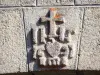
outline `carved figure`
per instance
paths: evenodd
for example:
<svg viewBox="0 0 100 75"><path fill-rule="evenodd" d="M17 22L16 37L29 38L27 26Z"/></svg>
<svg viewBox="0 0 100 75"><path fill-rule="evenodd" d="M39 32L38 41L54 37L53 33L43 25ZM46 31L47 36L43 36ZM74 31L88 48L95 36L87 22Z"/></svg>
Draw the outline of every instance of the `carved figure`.
<svg viewBox="0 0 100 75"><path fill-rule="evenodd" d="M40 61L40 65L44 65L45 67L46 63L46 58L44 54L43 50L39 49L38 52L39 59Z"/></svg>

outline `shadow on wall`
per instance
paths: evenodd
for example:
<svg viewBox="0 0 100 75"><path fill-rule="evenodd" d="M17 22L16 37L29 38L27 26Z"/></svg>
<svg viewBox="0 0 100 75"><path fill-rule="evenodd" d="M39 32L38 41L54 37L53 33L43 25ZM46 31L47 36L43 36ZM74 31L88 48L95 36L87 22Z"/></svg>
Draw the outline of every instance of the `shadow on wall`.
<svg viewBox="0 0 100 75"><path fill-rule="evenodd" d="M27 35L26 39L28 40L26 40L27 44L27 62L28 64L32 62L33 62L33 49L32 44L33 46L32 35L32 28Z"/></svg>
<svg viewBox="0 0 100 75"><path fill-rule="evenodd" d="M33 44L34 46L33 39L33 28L30 28L30 30L27 34L26 38L27 46L26 44L27 48L27 64L29 65L31 62L35 61L37 60L33 58L34 51L33 50ZM48 24L48 22L44 23L41 22L41 19L39 19L36 24L38 26L47 24L46 25ZM46 17L51 15L49 15L50 13L50 11L45 15ZM35 67L36 69L36 65L33 65L33 69ZM38 32L38 37L40 37L40 34ZM40 40L40 38L38 38L36 39ZM29 66L28 65L28 70L29 70ZM49 28L48 27L48 29L49 29Z"/></svg>
<svg viewBox="0 0 100 75"><path fill-rule="evenodd" d="M27 35L26 39L28 40L26 40L27 44L27 59L28 69L29 71L29 64L33 62L34 61L35 61L37 60L33 58L33 52L34 54L33 49L33 37L32 33L33 35L33 30L31 29ZM37 68L37 65L35 65L36 63L33 65L33 68Z"/></svg>
<svg viewBox="0 0 100 75"><path fill-rule="evenodd" d="M7 74L0 74L1 75L35 75L32 73L9 73Z"/></svg>
<svg viewBox="0 0 100 75"><path fill-rule="evenodd" d="M100 75L100 71L44 71L46 72L42 71L40 72L39 70L38 72L34 72L22 73L14 73L4 74L0 74L1 75Z"/></svg>

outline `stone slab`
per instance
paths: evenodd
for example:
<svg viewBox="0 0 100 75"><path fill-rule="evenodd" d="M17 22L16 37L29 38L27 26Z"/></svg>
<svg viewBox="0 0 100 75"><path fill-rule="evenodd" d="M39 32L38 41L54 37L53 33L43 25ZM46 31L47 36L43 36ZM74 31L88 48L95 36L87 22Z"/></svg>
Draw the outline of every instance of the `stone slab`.
<svg viewBox="0 0 100 75"><path fill-rule="evenodd" d="M80 50L79 62L78 69L81 70L100 70L100 58L99 60L100 54L100 8L98 7L89 7L85 8L84 20L83 25L82 37L81 41Z"/></svg>
<svg viewBox="0 0 100 75"><path fill-rule="evenodd" d="M52 13L51 15L52 18L47 20L51 20L53 17L52 14L53 14L51 10L56 9L56 7L54 8L50 7L52 8L47 8L43 7L45 8L40 7L36 8L37 7L33 8L29 7L30 8L24 8L24 12L25 18L24 16L25 22L26 35L27 41L27 48L28 56L29 70L32 71L50 70L54 69L52 68L47 68L47 65L45 69L45 67L40 68L40 67L37 61L38 61L38 57L36 60L34 55L36 55L36 57L37 57L34 46L37 46L33 43L37 43L36 39L38 38L39 40L39 37L42 37L41 40L42 38L43 40L43 36L45 36L45 35L41 36L40 35L44 33L44 31L43 29L43 33L39 34L38 32L37 34L34 32L39 25L40 27L45 25L45 23L42 23L41 25L40 19L41 17L45 16L45 17L49 15L50 17L50 13ZM78 48L80 37L80 31L82 26L83 12L83 8L77 7L57 7L58 12L57 10L57 12L63 14L63 17L65 20L64 24L65 28L68 28L68 31L72 29L73 30L75 31L75 35L71 35L73 42L73 44L75 47L71 49L75 51L72 53L72 57L73 58L70 58L68 59L69 65L66 66L62 68L58 68L57 70L73 70L77 69L77 60ZM55 49L54 46L56 46L59 43L56 44L55 43L53 47L53 44L49 45L48 48L41 48L40 46L40 50L43 49L41 50L46 50L50 53L48 54L47 55L51 54L49 55L52 55L53 48ZM42 21L46 21L46 18L43 19L43 17L42 20ZM46 23L47 27L49 24L47 21ZM58 26L60 26L59 24L62 23L62 21L59 23L58 24ZM64 49L68 46L66 44ZM53 27L50 29L54 28L55 26L55 25L53 25L54 27ZM53 20L50 22L54 23ZM50 51L49 49L51 49L51 53ZM57 56L55 55L57 54L53 55L53 56ZM41 61L45 61L44 59ZM62 24L61 24L62 26L64 25ZM35 36L39 35L38 36L38 37ZM58 17L57 15L56 17ZM51 25L53 24L49 25L51 26ZM72 34L74 34L73 32ZM47 57L49 56L45 56ZM50 47L52 48L49 48ZM41 55L41 52L40 53ZM74 53L74 56L73 54Z"/></svg>
<svg viewBox="0 0 100 75"><path fill-rule="evenodd" d="M66 75L77 75L75 71L44 71L46 72L42 71L38 72L40 71L36 72L34 72L34 74L39 75L63 75L61 74Z"/></svg>
<svg viewBox="0 0 100 75"><path fill-rule="evenodd" d="M36 6L36 0L21 0L21 6Z"/></svg>
<svg viewBox="0 0 100 75"><path fill-rule="evenodd" d="M23 18L22 9L14 8L6 8L4 9L0 9L0 74L3 73L12 73L23 72L27 72L27 63L26 65L27 59L26 46L25 39L24 26L23 22Z"/></svg>
<svg viewBox="0 0 100 75"><path fill-rule="evenodd" d="M46 6L59 5L74 5L74 0L37 0L37 5L40 6Z"/></svg>
<svg viewBox="0 0 100 75"><path fill-rule="evenodd" d="M90 5L95 4L93 5L97 4L100 4L100 0L75 0L75 4L78 5L76 4L81 5L89 5L92 4Z"/></svg>
<svg viewBox="0 0 100 75"><path fill-rule="evenodd" d="M35 6L36 4L36 0L0 0L0 6Z"/></svg>

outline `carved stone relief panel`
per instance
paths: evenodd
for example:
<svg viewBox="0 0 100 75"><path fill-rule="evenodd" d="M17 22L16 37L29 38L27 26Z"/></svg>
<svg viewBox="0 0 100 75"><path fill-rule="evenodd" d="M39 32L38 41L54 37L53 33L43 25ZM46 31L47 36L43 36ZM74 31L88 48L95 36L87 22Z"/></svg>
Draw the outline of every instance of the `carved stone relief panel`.
<svg viewBox="0 0 100 75"><path fill-rule="evenodd" d="M69 69L76 69L77 59L77 55L79 39L80 32L79 34L81 27L81 22L82 18L83 10L82 8L76 8L68 7L66 8L39 8L38 10L34 8L28 8L23 11L25 11L25 15L26 33L27 42L28 58L29 68L31 71L36 70L48 70ZM35 16L30 16L33 15ZM32 15L29 15L30 14ZM34 15L35 14L37 15ZM32 22L33 21L35 22Z"/></svg>

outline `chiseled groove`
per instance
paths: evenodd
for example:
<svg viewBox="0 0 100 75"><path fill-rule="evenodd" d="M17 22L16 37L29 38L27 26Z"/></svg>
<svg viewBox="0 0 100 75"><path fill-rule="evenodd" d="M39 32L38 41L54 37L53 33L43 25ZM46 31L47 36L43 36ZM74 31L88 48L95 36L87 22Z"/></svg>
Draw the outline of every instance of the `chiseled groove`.
<svg viewBox="0 0 100 75"><path fill-rule="evenodd" d="M36 0L36 6L38 6L38 0Z"/></svg>
<svg viewBox="0 0 100 75"><path fill-rule="evenodd" d="M74 0L74 7L76 3L76 0Z"/></svg>
<svg viewBox="0 0 100 75"><path fill-rule="evenodd" d="M79 41L80 39L79 44L78 48L79 46L78 51L78 58L77 63L76 67L77 65L77 71L78 69L79 62L80 54L81 49L80 51L81 46L82 36L84 26L83 28L84 24L84 20L85 14L85 9L84 7L83 13L82 24L80 36Z"/></svg>
<svg viewBox="0 0 100 75"><path fill-rule="evenodd" d="M22 8L23 21L24 26L24 30L25 38L26 47L27 59L28 57L27 45L26 34L25 21L24 15L25 17L24 9ZM28 58L26 61L26 70L30 71L29 70L29 67Z"/></svg>
<svg viewBox="0 0 100 75"><path fill-rule="evenodd" d="M38 6L39 5L35 6L30 5L24 6L0 6L0 8L17 8L30 7L70 7L68 6L75 7L100 7L100 4L82 4L84 5L78 4L74 4L76 5L42 5L44 6L40 5Z"/></svg>

